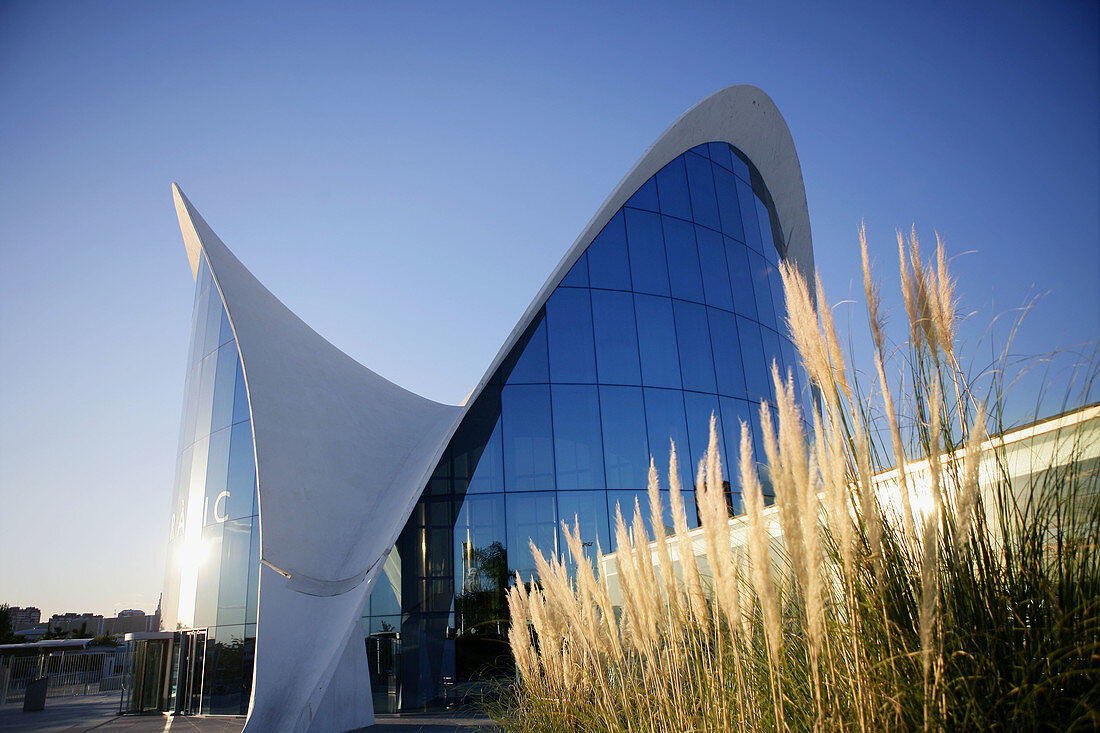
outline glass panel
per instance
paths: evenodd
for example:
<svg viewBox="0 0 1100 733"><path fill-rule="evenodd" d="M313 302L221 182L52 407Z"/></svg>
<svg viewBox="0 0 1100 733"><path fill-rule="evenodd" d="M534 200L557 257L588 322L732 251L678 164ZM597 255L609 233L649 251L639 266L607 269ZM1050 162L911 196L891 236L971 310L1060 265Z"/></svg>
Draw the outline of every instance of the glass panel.
<svg viewBox="0 0 1100 733"><path fill-rule="evenodd" d="M589 290L583 289L563 288L555 291L548 300L546 308L546 318L549 347L549 362L551 379L556 382L571 382L596 383L595 353L593 340L592 319Z"/></svg>
<svg viewBox="0 0 1100 733"><path fill-rule="evenodd" d="M525 582L536 575L534 559L528 541L532 541L546 558L557 554L558 527L555 492L536 492L531 493L515 493L506 495L507 521L508 564L512 580L516 571Z"/></svg>
<svg viewBox="0 0 1100 733"><path fill-rule="evenodd" d="M586 251L588 263L590 287L610 289L631 290L631 281L628 260L624 219L624 215L622 211L616 213Z"/></svg>
<svg viewBox="0 0 1100 733"><path fill-rule="evenodd" d="M603 449L600 434L600 403L596 387L584 385L555 385L551 387L557 484L557 489L588 489L603 486Z"/></svg>
<svg viewBox="0 0 1100 733"><path fill-rule="evenodd" d="M752 192L750 184L738 179L736 183L742 221L745 232L745 243L756 252L762 252L758 219L756 213L755 203L756 199Z"/></svg>
<svg viewBox="0 0 1100 733"><path fill-rule="evenodd" d="M196 416L194 440L204 437L210 433L213 399L213 391L216 374L216 355L210 355L201 360L198 384L199 390L196 401Z"/></svg>
<svg viewBox="0 0 1100 733"><path fill-rule="evenodd" d="M732 170L732 166L730 149L728 144L723 142L712 142L708 144L708 152L711 160L728 170Z"/></svg>
<svg viewBox="0 0 1100 733"><path fill-rule="evenodd" d="M681 155L672 161L656 174L656 179L661 209L661 213L690 221L692 217L685 168L684 159Z"/></svg>
<svg viewBox="0 0 1100 733"><path fill-rule="evenodd" d="M745 245L726 238L726 252L733 297L734 311L740 315L756 320L757 316L756 298L751 268L749 263L748 250Z"/></svg>
<svg viewBox="0 0 1100 733"><path fill-rule="evenodd" d="M498 417L481 453L467 487L466 491L470 493L497 492L504 490L503 454L501 421Z"/></svg>
<svg viewBox="0 0 1100 733"><path fill-rule="evenodd" d="M229 493L227 489L227 478L229 462L231 430L224 429L210 435L204 495L203 525L224 522L228 517L227 513Z"/></svg>
<svg viewBox="0 0 1100 733"><path fill-rule="evenodd" d="M650 449L663 481L667 481L670 446L670 441L675 443L677 453L681 486L688 489L693 485L690 455L684 408L683 393L677 390L644 388L644 399Z"/></svg>
<svg viewBox="0 0 1100 733"><path fill-rule="evenodd" d="M639 385L641 377L633 298L630 293L615 291L591 290L598 375L600 383Z"/></svg>
<svg viewBox="0 0 1100 733"><path fill-rule="evenodd" d="M722 233L740 241L744 241L744 231L741 219L739 203L737 197L736 180L733 174L721 169L714 169L714 179L720 216Z"/></svg>
<svg viewBox="0 0 1100 733"><path fill-rule="evenodd" d="M714 368L717 380L717 391L721 394L742 397L745 391L745 380L740 343L736 329L735 315L708 307L707 313L710 329L712 350L714 357Z"/></svg>
<svg viewBox="0 0 1100 733"><path fill-rule="evenodd" d="M673 301L681 372L684 389L695 390L712 393L716 391L715 375L705 306L679 301Z"/></svg>
<svg viewBox="0 0 1100 733"><path fill-rule="evenodd" d="M636 191L634 195L626 202L625 206L655 212L659 212L657 190L655 180L651 178Z"/></svg>
<svg viewBox="0 0 1100 733"><path fill-rule="evenodd" d="M611 546L605 490L596 491L577 491L559 492L557 498L559 519L568 525L571 531L578 523L583 550L594 564L598 559L598 551L607 552ZM568 548L563 533L559 541L562 552L568 556Z"/></svg>
<svg viewBox="0 0 1100 733"><path fill-rule="evenodd" d="M669 295L669 277L666 264L665 252L661 229L661 216L649 212L626 209L626 220L631 273L634 291L662 295Z"/></svg>
<svg viewBox="0 0 1100 733"><path fill-rule="evenodd" d="M649 451L645 423L645 415L641 389L636 387L618 387L600 386L600 408L602 420L606 479L606 486L610 488L629 488L646 486L648 482Z"/></svg>
<svg viewBox="0 0 1100 733"><path fill-rule="evenodd" d="M203 627L216 625L220 575L219 570L224 524L213 524L203 528L200 549L200 555L195 600L193 627Z"/></svg>
<svg viewBox="0 0 1100 733"><path fill-rule="evenodd" d="M694 486L699 460L705 457L709 441L709 423L712 413L717 417L718 444L722 462L723 476L727 476L726 461L719 401L716 395L706 395L693 392L685 392L684 397L691 454L692 487Z"/></svg>
<svg viewBox="0 0 1100 733"><path fill-rule="evenodd" d="M205 335L203 351L204 355L212 352L217 349L221 340L221 329L222 321L225 317L220 296L216 287L211 287L209 295L210 303L207 310L207 322L205 328Z"/></svg>
<svg viewBox="0 0 1100 733"><path fill-rule="evenodd" d="M256 487L256 473L251 422L243 422L233 426L231 432L228 465L228 476L225 486L228 495L224 501L224 514L229 519L235 519L253 514L253 498Z"/></svg>
<svg viewBox="0 0 1100 733"><path fill-rule="evenodd" d="M772 267L763 257L756 253L749 251L749 258L757 307L758 321L763 325L775 330L776 326L775 312L768 279L769 271Z"/></svg>
<svg viewBox="0 0 1100 733"><path fill-rule="evenodd" d="M737 326L740 342L746 382L746 389L749 399L756 401L767 399L771 391L770 382L770 376L766 365L761 337L761 329L757 323L738 317Z"/></svg>
<svg viewBox="0 0 1100 733"><path fill-rule="evenodd" d="M715 188L711 172L712 164L706 159L693 155L685 156L693 216L696 223L715 230L720 230L719 214L715 194Z"/></svg>
<svg viewBox="0 0 1100 733"><path fill-rule="evenodd" d="M706 304L729 311L733 311L733 304L728 269L722 235L704 228L696 227L696 235Z"/></svg>
<svg viewBox="0 0 1100 733"><path fill-rule="evenodd" d="M249 564L251 547L252 518L226 522L223 533L217 621L218 625L245 623L246 615Z"/></svg>
<svg viewBox="0 0 1100 733"><path fill-rule="evenodd" d="M545 383L549 381L549 375L546 328L545 319L540 316L528 342L524 345L507 378L508 384L537 383Z"/></svg>
<svg viewBox="0 0 1100 733"><path fill-rule="evenodd" d="M563 279L560 285L564 286L587 287L589 283L587 260L587 255L584 251Z"/></svg>
<svg viewBox="0 0 1100 733"><path fill-rule="evenodd" d="M643 385L676 388L681 386L675 327L671 302L668 299L645 295L635 295L634 299L637 318L639 349Z"/></svg>
<svg viewBox="0 0 1100 733"><path fill-rule="evenodd" d="M455 612L462 614L483 614L498 615L506 611L505 593L509 575L506 551L505 500L503 494L485 494L470 497L464 502L456 520L454 533L455 569Z"/></svg>
<svg viewBox="0 0 1100 733"><path fill-rule="evenodd" d="M771 378L773 361L777 366L781 379L786 380L787 370L780 347L780 338L775 332L767 328L761 328L761 338L765 361L768 371L769 378ZM774 396L774 388L769 393L771 400Z"/></svg>
<svg viewBox="0 0 1100 733"><path fill-rule="evenodd" d="M730 463L725 472L735 492L739 492L741 484L739 464L740 458L741 426L742 422L750 427L750 432L752 425L752 413L755 408L753 404L741 399L721 397L720 401L725 438L726 454L729 458ZM750 434L753 442L754 454L757 446L756 437ZM735 507L739 510L739 504L735 502Z"/></svg>
<svg viewBox="0 0 1100 733"><path fill-rule="evenodd" d="M552 437L549 387L544 385L518 385L505 387L502 391L502 416L505 486L507 491L544 490L554 488L554 463Z"/></svg>
<svg viewBox="0 0 1100 733"><path fill-rule="evenodd" d="M703 289L695 237L695 228L692 224L663 216L664 230L672 297L703 303Z"/></svg>
<svg viewBox="0 0 1100 733"><path fill-rule="evenodd" d="M215 358L217 359L214 385L211 430L216 431L228 426L232 423L235 397L237 362L237 350L235 342L231 342L218 349Z"/></svg>

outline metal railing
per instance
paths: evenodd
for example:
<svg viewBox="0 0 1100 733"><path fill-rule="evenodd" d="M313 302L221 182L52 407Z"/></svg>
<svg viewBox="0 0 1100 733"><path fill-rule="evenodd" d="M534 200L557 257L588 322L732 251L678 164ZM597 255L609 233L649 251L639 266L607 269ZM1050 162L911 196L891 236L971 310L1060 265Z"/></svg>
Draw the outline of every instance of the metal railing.
<svg viewBox="0 0 1100 733"><path fill-rule="evenodd" d="M27 684L42 677L48 677L47 697L81 696L122 690L123 654L120 649L107 651L74 651L64 650L45 652L33 655L9 656L0 660L0 705L23 702Z"/></svg>

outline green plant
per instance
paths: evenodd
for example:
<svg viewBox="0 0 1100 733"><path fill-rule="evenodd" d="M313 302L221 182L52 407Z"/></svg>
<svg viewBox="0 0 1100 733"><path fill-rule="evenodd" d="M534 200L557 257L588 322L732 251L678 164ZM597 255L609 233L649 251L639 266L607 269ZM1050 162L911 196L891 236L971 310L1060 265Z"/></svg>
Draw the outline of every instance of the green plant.
<svg viewBox="0 0 1100 733"><path fill-rule="evenodd" d="M703 531L689 534L673 445L668 474L675 536L665 537L656 468L651 466L649 500L655 537L649 538L639 503L629 524L619 512L615 528L619 550L598 576L584 555L577 528L564 527L572 563L535 552L539 582L517 580L508 597L517 680L509 698L492 713L508 731L945 730L1023 729L1090 730L1100 726L1100 503L1094 422L1066 424L1024 444L1029 467L986 431L1003 395L975 396L956 355L956 300L941 243L932 262L922 260L915 235L898 241L908 327L905 389L892 390L882 309L860 232L876 382L868 389L845 361L820 281L810 286L794 270L783 268L790 330L818 396L812 416L802 416L792 380L773 369L776 403L761 408L767 475L759 476L748 429L741 425L740 484L747 515L730 522L713 418L710 449L698 465L697 502ZM775 490L775 507L764 505L762 478Z"/></svg>

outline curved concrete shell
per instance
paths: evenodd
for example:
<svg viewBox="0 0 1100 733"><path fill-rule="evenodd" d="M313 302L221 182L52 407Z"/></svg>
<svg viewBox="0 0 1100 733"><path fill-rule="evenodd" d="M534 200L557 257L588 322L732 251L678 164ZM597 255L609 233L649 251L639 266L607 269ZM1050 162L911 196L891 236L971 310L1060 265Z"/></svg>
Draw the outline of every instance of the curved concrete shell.
<svg viewBox="0 0 1100 733"><path fill-rule="evenodd" d="M404 390L359 364L319 336L264 288L224 245L175 185L172 190L193 274L204 255L236 338L251 414L258 485L261 559L254 676L247 731L349 730L374 721L360 618L381 567L437 462L469 410L559 284L610 219L636 190L673 159L699 143L726 142L743 151L755 164L773 200L783 241L776 246L808 276L814 268L809 223L800 167L789 130L772 101L756 87L740 85L720 90L685 113L650 147L610 195L552 273L462 407L441 405Z"/></svg>

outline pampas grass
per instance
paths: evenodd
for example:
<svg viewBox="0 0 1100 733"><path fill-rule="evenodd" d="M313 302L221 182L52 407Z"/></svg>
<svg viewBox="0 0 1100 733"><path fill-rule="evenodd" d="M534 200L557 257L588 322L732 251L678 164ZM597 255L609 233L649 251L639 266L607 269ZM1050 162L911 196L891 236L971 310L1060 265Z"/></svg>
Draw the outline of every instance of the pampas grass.
<svg viewBox="0 0 1100 733"><path fill-rule="evenodd" d="M696 500L702 528L689 532L679 479L677 446L670 445L667 474L674 535L665 535L657 461L650 462L648 503L615 511L616 554L600 558L586 557L577 524L564 527L571 562L535 553L538 578L517 578L508 595L516 682L493 713L506 731L619 731L986 730L1091 730L1100 726L1100 507L1095 449L1076 427L1050 433L1060 444L1047 465L1012 467L1003 442L989 438L988 415L1001 414L994 394L989 408L976 398L956 356L957 292L939 239L934 259L923 261L915 232L897 239L908 340L900 349L888 344L882 305L861 229L860 244L874 363L874 385L864 385L845 361L821 282L810 285L793 269L782 267L790 330L816 394L812 415L802 415L792 379L773 368L775 402L760 407L767 477L760 475L748 426L740 425L740 458L731 470L721 466L714 417L707 454L699 457ZM723 472L738 475L745 514L731 521ZM763 478L775 489L775 506L764 506ZM889 456L893 465L880 465L875 456Z"/></svg>

